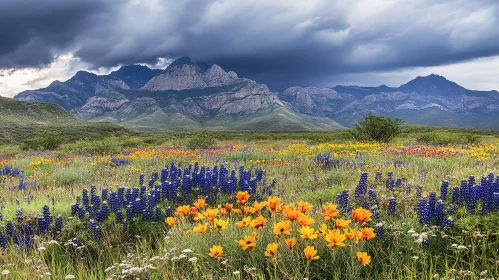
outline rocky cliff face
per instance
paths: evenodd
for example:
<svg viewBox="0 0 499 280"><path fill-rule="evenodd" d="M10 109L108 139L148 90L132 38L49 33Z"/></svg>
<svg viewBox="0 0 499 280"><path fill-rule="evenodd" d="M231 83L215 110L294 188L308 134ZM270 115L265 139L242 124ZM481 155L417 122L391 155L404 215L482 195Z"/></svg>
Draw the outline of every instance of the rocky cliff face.
<svg viewBox="0 0 499 280"><path fill-rule="evenodd" d="M22 92L14 98L21 100L58 103L81 118L103 120L143 128L157 128L163 130L179 130L206 127L249 129L335 129L342 127L330 119L312 118L298 114L269 90L267 86L248 79L238 77L236 73L224 71L220 66L203 67L194 63L187 57L182 57L173 62L164 70L152 70L143 66L126 66L106 76L99 76L82 71L66 82L55 82L45 89ZM238 121L243 119L245 123L252 118L263 118L268 122L279 119L276 124L263 127L254 126L250 128ZM282 121L282 117L295 119L291 126Z"/></svg>

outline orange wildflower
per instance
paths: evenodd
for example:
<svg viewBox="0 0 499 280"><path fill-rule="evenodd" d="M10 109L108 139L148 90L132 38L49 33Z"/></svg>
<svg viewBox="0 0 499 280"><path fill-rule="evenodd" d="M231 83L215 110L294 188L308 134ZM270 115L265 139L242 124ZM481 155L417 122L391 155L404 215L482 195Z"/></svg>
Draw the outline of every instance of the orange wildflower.
<svg viewBox="0 0 499 280"><path fill-rule="evenodd" d="M308 226L314 223L315 220L307 215L300 212L300 215L297 220L300 225L303 226Z"/></svg>
<svg viewBox="0 0 499 280"><path fill-rule="evenodd" d="M298 203L298 208L302 213L306 213L312 209L313 207L313 205L311 203L302 201L301 199Z"/></svg>
<svg viewBox="0 0 499 280"><path fill-rule="evenodd" d="M362 234L363 239L370 240L376 237L376 235L373 228L363 228L361 232Z"/></svg>
<svg viewBox="0 0 499 280"><path fill-rule="evenodd" d="M352 211L352 218L357 222L362 223L366 222L371 221L370 217L372 216L372 213L368 210L361 207L358 208Z"/></svg>
<svg viewBox="0 0 499 280"><path fill-rule="evenodd" d="M260 215L251 221L250 226L256 229L261 228L263 228L266 223L267 223L267 219Z"/></svg>
<svg viewBox="0 0 499 280"><path fill-rule="evenodd" d="M294 238L290 238L285 240L286 244L289 249L292 249L296 243L296 238L292 237Z"/></svg>
<svg viewBox="0 0 499 280"><path fill-rule="evenodd" d="M270 196L267 201L270 210L273 214L276 213L278 210L278 208L280 204L280 198L274 196Z"/></svg>
<svg viewBox="0 0 499 280"><path fill-rule="evenodd" d="M217 259L221 257L223 253L223 249L222 246L218 245L214 245L210 250L209 256L210 256Z"/></svg>
<svg viewBox="0 0 499 280"><path fill-rule="evenodd" d="M242 250L247 250L247 249L256 247L255 236L256 238L256 233L255 231L251 234L253 235L245 236L244 239L238 241L238 242L242 248Z"/></svg>
<svg viewBox="0 0 499 280"><path fill-rule="evenodd" d="M292 221L296 220L300 216L301 212L291 207L283 207L283 211L282 212L285 217Z"/></svg>
<svg viewBox="0 0 499 280"><path fill-rule="evenodd" d="M276 243L269 243L266 248L265 256L271 257L276 256L278 247L278 244Z"/></svg>
<svg viewBox="0 0 499 280"><path fill-rule="evenodd" d="M333 218L340 216L340 214L337 209L337 205L331 204L327 204L324 208L322 213L320 215L323 217L324 221L327 221Z"/></svg>
<svg viewBox="0 0 499 280"><path fill-rule="evenodd" d="M308 246L304 249L304 253L307 259L310 260L316 260L320 258L319 256L316 256L317 252L313 246Z"/></svg>
<svg viewBox="0 0 499 280"><path fill-rule="evenodd" d="M287 221L282 221L275 224L273 230L274 234L279 235L290 235L289 226L290 228L291 223L289 220Z"/></svg>
<svg viewBox="0 0 499 280"><path fill-rule="evenodd" d="M325 240L329 242L326 246L331 247L337 246L342 247L346 245L343 243L346 239L345 235L341 234L340 230L338 229L334 229L336 230L330 230L325 237Z"/></svg>
<svg viewBox="0 0 499 280"><path fill-rule="evenodd" d="M241 192L240 190L237 194L237 200L238 198L237 204L240 205L244 205L248 200L250 196L248 192L247 191Z"/></svg>
<svg viewBox="0 0 499 280"><path fill-rule="evenodd" d="M208 227L208 223L204 223L206 224L200 224L193 228L193 230L194 232L202 234L203 233L207 231Z"/></svg>
<svg viewBox="0 0 499 280"><path fill-rule="evenodd" d="M165 221L169 226L171 226L175 225L175 224L177 220L175 217L167 217Z"/></svg>
<svg viewBox="0 0 499 280"><path fill-rule="evenodd" d="M356 235L356 231L355 230L347 229L344 233L346 238L349 240L353 239Z"/></svg>
<svg viewBox="0 0 499 280"><path fill-rule="evenodd" d="M364 266L369 265L371 261L371 257L366 253L368 252L357 252L357 258L358 262L359 262Z"/></svg>
<svg viewBox="0 0 499 280"><path fill-rule="evenodd" d="M255 201L253 205L253 209L255 209L256 213L259 214L263 208L264 207L265 207L267 203L265 202L261 202Z"/></svg>
<svg viewBox="0 0 499 280"><path fill-rule="evenodd" d="M249 216L245 217L240 221L235 224L241 228L244 228L250 225L252 218Z"/></svg>
<svg viewBox="0 0 499 280"><path fill-rule="evenodd" d="M184 216L186 215L189 214L190 210L190 206L188 205L182 205L177 207L177 211L175 211L179 214L177 215Z"/></svg>
<svg viewBox="0 0 499 280"><path fill-rule="evenodd" d="M313 228L306 226L301 228L299 232L300 233L300 237L307 240L312 240L317 238L318 236Z"/></svg>
<svg viewBox="0 0 499 280"><path fill-rule="evenodd" d="M214 219L218 214L218 209L212 208L211 209L207 209L203 214L210 222L214 220Z"/></svg>
<svg viewBox="0 0 499 280"><path fill-rule="evenodd" d="M336 219L334 224L335 228L341 228L345 229L348 228L348 227L351 222L351 220L341 219Z"/></svg>
<svg viewBox="0 0 499 280"><path fill-rule="evenodd" d="M200 198L195 202L192 204L199 209L202 209L206 207L207 205L206 200L202 198Z"/></svg>

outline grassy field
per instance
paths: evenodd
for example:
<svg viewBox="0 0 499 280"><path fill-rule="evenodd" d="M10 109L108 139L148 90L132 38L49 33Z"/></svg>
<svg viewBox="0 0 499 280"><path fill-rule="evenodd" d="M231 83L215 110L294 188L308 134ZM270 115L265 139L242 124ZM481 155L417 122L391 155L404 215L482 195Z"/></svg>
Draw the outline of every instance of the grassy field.
<svg viewBox="0 0 499 280"><path fill-rule="evenodd" d="M71 141L50 152L22 151L10 144L0 149L0 187L1 195L0 248L0 277L11 279L352 279L493 279L499 277L499 182L499 142L496 133L478 131L480 144L422 145L415 142L429 131L427 127L411 127L391 144L348 142L349 133L291 133L217 132L215 142L209 149L187 150L190 134L141 134L135 137L125 136L94 140ZM440 136L456 139L469 131L442 131Z"/></svg>

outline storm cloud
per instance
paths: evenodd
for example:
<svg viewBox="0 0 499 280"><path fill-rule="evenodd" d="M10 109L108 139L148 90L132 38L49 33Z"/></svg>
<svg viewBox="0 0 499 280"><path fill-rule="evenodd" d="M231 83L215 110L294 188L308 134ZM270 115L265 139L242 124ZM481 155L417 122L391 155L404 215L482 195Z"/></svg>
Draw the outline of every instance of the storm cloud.
<svg viewBox="0 0 499 280"><path fill-rule="evenodd" d="M344 0L339 1L317 0L302 1L294 0L236 0L232 1L178 0L69 1L65 0L2 0L0 4L0 68L42 67L53 62L58 55L70 53L92 68L112 67L123 64L144 63L155 64L159 58L172 58L187 55L194 60L218 64L243 76L274 85L311 85L324 84L340 76L415 67L440 66L499 55L499 2L492 0L469 1L465 0L434 1L430 0Z"/></svg>

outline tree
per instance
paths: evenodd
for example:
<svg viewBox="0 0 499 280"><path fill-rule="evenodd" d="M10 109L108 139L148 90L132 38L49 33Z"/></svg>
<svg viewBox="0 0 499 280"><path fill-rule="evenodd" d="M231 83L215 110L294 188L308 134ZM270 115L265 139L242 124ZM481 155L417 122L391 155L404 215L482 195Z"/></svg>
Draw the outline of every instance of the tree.
<svg viewBox="0 0 499 280"><path fill-rule="evenodd" d="M369 140L373 141L382 142L388 142L394 137L400 134L400 125L405 122L399 118L392 119L391 117L378 116L370 112L369 114L365 115L363 120L354 125L356 130L360 133L366 136Z"/></svg>

